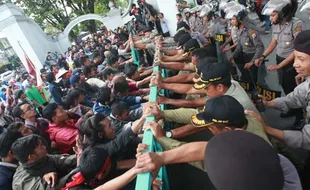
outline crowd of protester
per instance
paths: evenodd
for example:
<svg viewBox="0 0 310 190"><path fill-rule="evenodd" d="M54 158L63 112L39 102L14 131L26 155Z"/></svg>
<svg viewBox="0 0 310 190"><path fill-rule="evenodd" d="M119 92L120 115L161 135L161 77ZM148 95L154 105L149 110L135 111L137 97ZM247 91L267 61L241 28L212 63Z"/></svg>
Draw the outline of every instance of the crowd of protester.
<svg viewBox="0 0 310 190"><path fill-rule="evenodd" d="M135 177L140 173L153 172L153 189L158 189L163 183L155 179L159 168L168 164L187 163L207 173L214 187L220 190L236 189L241 190L299 190L308 188L309 160L301 167L297 166L296 155L286 147L309 150L310 144L308 118L301 117L303 109L309 110L309 78L298 85L287 82L282 86L287 96L268 101L262 96L261 101L265 107L281 110L284 115L291 111L296 118L293 130L282 131L269 126L262 111L238 81L257 80L258 69L267 57L276 47L280 66L268 68L272 71L286 67L284 80L301 79L310 75L310 31L305 29L303 23L293 17L292 3L288 0L279 9L273 8L277 0L272 0L264 5L267 10L273 9L270 13L261 12L271 18L273 32L278 30L281 25L293 27L292 34L283 48L281 30L274 34L269 46L266 51L256 27L248 17L245 7L235 2L220 4L220 15L215 14L206 1L200 1L204 5L189 9L186 3L180 3L176 33L172 38L164 16L143 0L139 0L137 5L133 4L130 13L134 18L128 25L112 31L104 30L94 34L88 40L77 39L64 55L60 55L56 52L48 52L44 61L44 67L40 70L41 84L37 84L37 78L26 72L7 83L0 82L1 93L0 118L0 190L55 189L59 190L88 189L104 190L135 189ZM151 130L155 138L165 151L160 153L144 152L149 148L146 144L141 144L144 130ZM185 143L182 138L207 131L214 136L207 141ZM150 87L155 85L160 89L167 90L169 97L159 94L156 104L149 102ZM169 75L164 79L161 72L153 72L154 65L165 69ZM155 116L155 121L146 123L147 116ZM160 110L159 104L167 105L167 110ZM231 61L236 62L237 68L233 69ZM237 69L241 72L240 76L233 71ZM171 129L165 128L168 123Z"/></svg>

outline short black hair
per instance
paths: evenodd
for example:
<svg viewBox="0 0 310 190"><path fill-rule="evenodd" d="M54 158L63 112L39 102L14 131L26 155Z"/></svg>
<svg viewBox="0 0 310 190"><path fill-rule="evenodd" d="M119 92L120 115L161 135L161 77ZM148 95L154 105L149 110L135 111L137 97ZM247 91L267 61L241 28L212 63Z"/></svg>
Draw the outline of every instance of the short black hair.
<svg viewBox="0 0 310 190"><path fill-rule="evenodd" d="M177 15L175 16L182 17L182 14L178 13L179 14L175 14Z"/></svg>
<svg viewBox="0 0 310 190"><path fill-rule="evenodd" d="M113 57L112 55L109 59L108 57L108 65L112 65L116 63L118 61L118 57L113 55Z"/></svg>
<svg viewBox="0 0 310 190"><path fill-rule="evenodd" d="M47 76L47 81L48 83L52 83L55 79L55 77L53 73L54 72L51 72L47 73L47 74L46 78Z"/></svg>
<svg viewBox="0 0 310 190"><path fill-rule="evenodd" d="M96 93L96 97L98 102L104 105L107 103L105 102L110 102L111 96L111 89L107 87L101 87L103 88L99 88L98 92Z"/></svg>
<svg viewBox="0 0 310 190"><path fill-rule="evenodd" d="M104 69L103 72L103 76L104 80L107 80L107 77L112 74L117 74L118 72L118 71L110 67L108 67Z"/></svg>
<svg viewBox="0 0 310 190"><path fill-rule="evenodd" d="M100 54L96 52L96 53L93 54L93 59L98 58L96 57L100 57Z"/></svg>
<svg viewBox="0 0 310 190"><path fill-rule="evenodd" d="M125 67L124 71L125 75L129 78L133 78L132 77L136 72L138 70L138 66L137 65L132 63L129 63L125 65Z"/></svg>
<svg viewBox="0 0 310 190"><path fill-rule="evenodd" d="M111 107L112 111L112 115L114 116L118 116L123 114L126 111L130 109L128 104L126 102L121 101L113 103Z"/></svg>
<svg viewBox="0 0 310 190"><path fill-rule="evenodd" d="M40 72L41 74L46 72L48 71L44 68L42 68L41 70L40 68Z"/></svg>
<svg viewBox="0 0 310 190"><path fill-rule="evenodd" d="M0 136L0 158L2 158L6 157L11 149L11 147L13 144L17 139L22 137L22 135L18 132L10 131L5 132L7 133L2 133Z"/></svg>
<svg viewBox="0 0 310 190"><path fill-rule="evenodd" d="M89 57L87 56L82 56L84 57L80 57L79 61L80 65L83 65L84 67L84 63L85 63L88 58L89 60Z"/></svg>
<svg viewBox="0 0 310 190"><path fill-rule="evenodd" d="M128 82L124 76L121 76L117 78L114 82L114 91L116 94L119 93L124 93L128 91L130 87L128 83Z"/></svg>
<svg viewBox="0 0 310 190"><path fill-rule="evenodd" d="M83 71L84 75L87 77L91 74L92 67L90 66L84 66Z"/></svg>
<svg viewBox="0 0 310 190"><path fill-rule="evenodd" d="M92 186L93 183L92 180L99 180L95 178L97 174L99 172L105 167L105 170L102 172L110 172L115 169L110 170L112 163L109 155L107 151L101 147L97 146L88 146L83 152L81 156L79 166L78 166L81 173L85 178L85 183L88 185ZM107 179L103 179L104 182ZM107 174L109 173L104 173Z"/></svg>
<svg viewBox="0 0 310 190"><path fill-rule="evenodd" d="M74 102L78 99L81 94L83 94L83 92L77 88L73 88L75 89L71 89L67 94L67 95L62 98L63 108L66 110L70 109L70 106L74 105Z"/></svg>
<svg viewBox="0 0 310 190"><path fill-rule="evenodd" d="M126 59L123 55L119 55L118 58L118 59L122 59L126 60Z"/></svg>
<svg viewBox="0 0 310 190"><path fill-rule="evenodd" d="M56 109L58 108L58 104L56 103L52 103L48 104L43 110L42 113L43 117L47 119L51 122L53 122L52 118L56 115Z"/></svg>
<svg viewBox="0 0 310 190"><path fill-rule="evenodd" d="M26 103L20 103L16 105L13 110L13 116L16 118L22 119L21 116L23 113L22 109L21 111L21 106L25 104L28 104Z"/></svg>
<svg viewBox="0 0 310 190"><path fill-rule="evenodd" d="M96 114L94 115L87 115L83 117L78 126L79 137L84 140L84 135L87 137L85 145L84 143L84 148L85 148L90 145L96 144L97 143L101 143L106 141L106 139L104 139L104 137L99 136L98 133L103 132L103 129L99 122L103 121L106 117L106 116L102 114Z"/></svg>
<svg viewBox="0 0 310 190"><path fill-rule="evenodd" d="M13 144L11 148L12 151L15 156L16 156L17 160L23 164L25 164L28 160L28 156L33 153L36 148L38 147L40 140L43 142L45 141L40 136L36 135L31 135L29 136L23 137L16 140Z"/></svg>
<svg viewBox="0 0 310 190"><path fill-rule="evenodd" d="M15 122L11 124L10 124L7 129L9 131L15 132L19 132L19 130L23 125L24 127L24 123L20 122Z"/></svg>

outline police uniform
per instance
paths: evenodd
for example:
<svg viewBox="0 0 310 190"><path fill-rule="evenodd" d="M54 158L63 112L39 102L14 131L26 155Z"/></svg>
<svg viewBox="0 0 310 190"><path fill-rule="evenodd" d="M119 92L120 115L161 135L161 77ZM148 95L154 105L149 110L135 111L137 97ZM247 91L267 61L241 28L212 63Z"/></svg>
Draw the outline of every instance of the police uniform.
<svg viewBox="0 0 310 190"><path fill-rule="evenodd" d="M203 29L203 23L202 18L198 17L196 17L194 27L194 31L196 32L200 32L201 33Z"/></svg>
<svg viewBox="0 0 310 190"><path fill-rule="evenodd" d="M283 25L279 24L275 25L272 26L272 38L276 40L277 40L277 44L276 57L277 64L279 64L289 56L294 50L294 40L298 34L298 33L302 31L304 27L304 24L302 20L295 18L292 19L292 20L288 22ZM297 74L294 68L293 67L293 62L278 70L279 82L281 84L284 91L287 94L293 91L296 86L295 77Z"/></svg>
<svg viewBox="0 0 310 190"><path fill-rule="evenodd" d="M189 22L188 20L190 28L194 31L195 31L195 27L196 17L195 16L191 16L189 19Z"/></svg>
<svg viewBox="0 0 310 190"><path fill-rule="evenodd" d="M256 59L262 56L264 51L264 46L257 31L256 30L244 27L240 32L239 40L238 41L238 45L236 49L233 53L232 55L235 59L236 58L241 54L239 53L243 53L243 61L245 62L240 63L236 63L241 73L242 73L241 80L245 82L251 82L253 77L253 81L257 82L258 74L258 69L259 68L254 65L249 69L249 71L244 69L245 64L250 62L254 63L255 59ZM250 71L251 73L248 72ZM252 74L252 79L251 77Z"/></svg>
<svg viewBox="0 0 310 190"><path fill-rule="evenodd" d="M226 54L221 51L220 47L224 44L226 36L223 34L226 33L228 27L227 24L227 20L223 19L219 17L215 20L215 22L213 28L214 26L213 32L214 30L214 37L217 50L217 55L219 63L228 63L228 59Z"/></svg>

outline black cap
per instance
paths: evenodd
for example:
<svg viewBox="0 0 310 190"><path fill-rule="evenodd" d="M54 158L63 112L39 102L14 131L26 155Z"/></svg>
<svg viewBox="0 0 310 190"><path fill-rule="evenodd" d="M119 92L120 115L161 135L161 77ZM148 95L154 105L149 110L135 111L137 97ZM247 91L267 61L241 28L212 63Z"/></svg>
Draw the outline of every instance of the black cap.
<svg viewBox="0 0 310 190"><path fill-rule="evenodd" d="M184 48L184 53L187 53L199 48L200 48L200 46L197 40L195 39L191 39L189 40L185 43L183 47L184 47L183 50Z"/></svg>
<svg viewBox="0 0 310 190"><path fill-rule="evenodd" d="M182 46L188 41L192 39L191 35L188 33L184 33L186 34L183 34L179 37L178 42L178 46Z"/></svg>
<svg viewBox="0 0 310 190"><path fill-rule="evenodd" d="M192 124L196 127L203 127L208 126L214 124L225 124L231 126L244 126L247 124L247 120L245 115L243 106L234 98L230 96L226 95L222 96L220 96L212 98L207 101L203 112L200 113L192 116L191 121Z"/></svg>
<svg viewBox="0 0 310 190"><path fill-rule="evenodd" d="M306 54L310 54L310 30L307 30L300 32L294 41L294 46L295 50Z"/></svg>
<svg viewBox="0 0 310 190"><path fill-rule="evenodd" d="M184 30L181 30L177 32L174 36L175 37L173 37L175 42L178 43L180 36L183 36L181 35L188 33Z"/></svg>
<svg viewBox="0 0 310 190"><path fill-rule="evenodd" d="M205 66L207 66L207 64L214 63L218 61L216 57L206 57L198 61L198 63L195 69L196 71L196 73L193 79L193 80L195 83L199 82L201 74L202 71Z"/></svg>
<svg viewBox="0 0 310 190"><path fill-rule="evenodd" d="M197 90L200 90L205 88L209 86L209 85L213 83L217 83L226 79L230 79L230 77L229 68L227 64L222 64L215 62L214 63L210 63L203 67L201 71L201 75L199 81L192 86Z"/></svg>
<svg viewBox="0 0 310 190"><path fill-rule="evenodd" d="M183 21L177 24L177 31L182 28L185 28L186 30L190 30L190 28L188 24Z"/></svg>
<svg viewBox="0 0 310 190"><path fill-rule="evenodd" d="M237 131L227 131L213 137L208 143L205 153L205 166L212 184L219 190L235 189L242 190L281 190L284 186L284 176L282 168L280 164L280 158L276 151L264 140L258 136L245 131L235 130Z"/></svg>

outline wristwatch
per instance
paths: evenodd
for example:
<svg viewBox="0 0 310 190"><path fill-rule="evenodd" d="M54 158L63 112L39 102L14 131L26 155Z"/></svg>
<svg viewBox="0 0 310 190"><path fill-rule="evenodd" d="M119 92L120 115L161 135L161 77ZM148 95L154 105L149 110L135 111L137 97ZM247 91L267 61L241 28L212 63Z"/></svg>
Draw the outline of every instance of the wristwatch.
<svg viewBox="0 0 310 190"><path fill-rule="evenodd" d="M171 138L172 136L172 132L171 131L167 131L166 133L166 137Z"/></svg>

